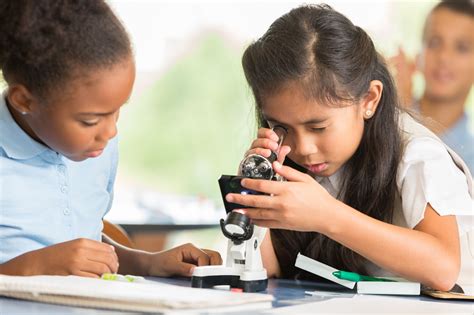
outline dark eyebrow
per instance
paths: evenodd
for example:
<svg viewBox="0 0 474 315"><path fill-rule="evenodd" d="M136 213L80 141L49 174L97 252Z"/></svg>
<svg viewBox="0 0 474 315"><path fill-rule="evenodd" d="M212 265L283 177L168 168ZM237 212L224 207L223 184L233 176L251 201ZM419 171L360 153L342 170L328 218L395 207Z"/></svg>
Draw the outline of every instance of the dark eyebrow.
<svg viewBox="0 0 474 315"><path fill-rule="evenodd" d="M313 124L317 124L325 122L328 118L324 118L318 119L319 118L315 118L299 123L303 125ZM286 124L280 122L277 120L267 116L263 115L263 119L269 122L274 122L272 123L284 125Z"/></svg>
<svg viewBox="0 0 474 315"><path fill-rule="evenodd" d="M107 116L112 114L116 112L98 113L100 112L84 112L82 113L78 113L78 115L85 116Z"/></svg>
<svg viewBox="0 0 474 315"><path fill-rule="evenodd" d="M319 119L315 118L313 119L311 119L307 121L302 122L302 124L317 124L322 123L328 120L328 118L323 118Z"/></svg>
<svg viewBox="0 0 474 315"><path fill-rule="evenodd" d="M103 113L99 112L86 112L78 113L78 115L85 116L106 116L111 115L115 113L115 111L111 112L107 112ZM130 98L126 100L120 108L124 105L125 105L129 102Z"/></svg>

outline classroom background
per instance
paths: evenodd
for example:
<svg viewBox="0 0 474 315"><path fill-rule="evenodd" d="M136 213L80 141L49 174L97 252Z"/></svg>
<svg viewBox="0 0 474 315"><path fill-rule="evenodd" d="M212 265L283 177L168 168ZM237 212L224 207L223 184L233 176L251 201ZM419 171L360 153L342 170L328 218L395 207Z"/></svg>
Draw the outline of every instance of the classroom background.
<svg viewBox="0 0 474 315"><path fill-rule="evenodd" d="M110 0L109 2L126 26L133 40L137 67L137 79L132 97L122 110L119 123L120 147L120 159L114 205L106 218L115 223L130 224L147 224L152 227L142 231L136 229L132 235L137 247L149 250L158 250L191 241L198 246L217 249L224 253L226 241L217 226L219 218L225 216L217 181L221 174L235 174L239 163L256 132L252 94L245 81L240 61L245 47L264 33L274 19L304 2L298 1L173 1L133 0ZM325 1L368 32L379 51L388 57L396 54L400 44L411 59L420 50L422 27L427 14L437 1L428 0L422 1L390 0L392 1ZM473 117L474 111L472 92L470 93L468 113L471 119L470 128L474 130ZM415 77L415 95L419 95L423 89L422 77ZM180 229L187 225L195 228Z"/></svg>

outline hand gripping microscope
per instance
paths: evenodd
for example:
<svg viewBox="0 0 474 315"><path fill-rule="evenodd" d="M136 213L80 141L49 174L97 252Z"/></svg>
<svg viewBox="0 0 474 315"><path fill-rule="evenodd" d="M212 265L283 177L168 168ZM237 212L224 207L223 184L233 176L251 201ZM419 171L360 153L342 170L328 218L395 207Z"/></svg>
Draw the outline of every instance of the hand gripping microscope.
<svg viewBox="0 0 474 315"><path fill-rule="evenodd" d="M247 189L241 186L240 182L244 177L272 180L280 180L284 179L273 171L272 163L277 160L277 155L288 131L283 126L274 126L273 131L279 136L278 149L267 158L261 155L253 154L246 156L239 165L239 176L222 175L219 180L219 184L227 215L226 219L220 219L221 232L228 240L226 264L217 266L200 266L195 268L192 277L192 287L211 288L217 285L228 285L232 288L239 288L246 292L266 291L268 280L266 270L263 266L260 251L260 246L265 236L266 228L255 226L248 217L241 213L233 210L245 207L244 206L226 201L225 196L229 193L254 194L263 194L263 193Z"/></svg>

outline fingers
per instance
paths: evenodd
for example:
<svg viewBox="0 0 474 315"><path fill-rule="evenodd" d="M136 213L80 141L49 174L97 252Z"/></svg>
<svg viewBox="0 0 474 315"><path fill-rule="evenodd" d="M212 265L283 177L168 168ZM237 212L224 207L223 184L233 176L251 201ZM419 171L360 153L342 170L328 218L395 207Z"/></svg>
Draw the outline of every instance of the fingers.
<svg viewBox="0 0 474 315"><path fill-rule="evenodd" d="M119 264L117 255L113 252L108 252L93 250L92 249L88 256L88 260L101 264L105 265L108 269L108 270L104 272L115 273L117 273L118 272Z"/></svg>
<svg viewBox="0 0 474 315"><path fill-rule="evenodd" d="M229 202L236 203L247 207L260 208L274 208L274 199L272 196L264 195L251 195L231 194L227 194L225 199Z"/></svg>
<svg viewBox="0 0 474 315"><path fill-rule="evenodd" d="M210 264L213 265L220 265L224 262L223 261L220 254L218 252L211 250L206 249L202 249L210 258Z"/></svg>
<svg viewBox="0 0 474 315"><path fill-rule="evenodd" d="M80 266L77 268L75 268L75 273L73 270L73 274L76 274L80 272L84 273L88 273L96 275L98 277L105 273L116 273L116 271L114 272L110 269L108 265L104 263L86 259L86 260L82 262Z"/></svg>
<svg viewBox="0 0 474 315"><path fill-rule="evenodd" d="M261 128L258 130L257 137L260 138L266 138L271 139L276 142L280 139L279 138L277 134L272 130L268 128Z"/></svg>
<svg viewBox="0 0 474 315"><path fill-rule="evenodd" d="M175 275L188 277L192 276L192 275L194 271L195 265L189 263L183 262L178 262L176 265L171 268L169 276Z"/></svg>
<svg viewBox="0 0 474 315"><path fill-rule="evenodd" d="M272 139L264 138L256 138L252 143L251 148L265 148L274 151L278 149L278 143Z"/></svg>
<svg viewBox="0 0 474 315"><path fill-rule="evenodd" d="M88 241L86 246L93 252L89 254L89 260L95 261L107 265L110 270L109 272L114 273L118 272L119 265L118 258L117 254L116 254L114 246L105 243L92 240L86 240Z"/></svg>
<svg viewBox="0 0 474 315"><path fill-rule="evenodd" d="M312 180L310 176L287 166L285 166L278 162L274 162L273 165L274 170L280 175L284 177L286 180L296 182L307 182L311 180Z"/></svg>
<svg viewBox="0 0 474 315"><path fill-rule="evenodd" d="M241 183L242 187L250 189L258 192L265 193L271 195L278 194L283 190L283 186L281 182L276 181L264 180L260 179L242 178ZM249 195L251 194L246 194Z"/></svg>
<svg viewBox="0 0 474 315"><path fill-rule="evenodd" d="M278 162L282 164L283 164L284 161L287 155L290 153L291 149L289 146L284 145L284 146L281 147L279 152L278 153Z"/></svg>
<svg viewBox="0 0 474 315"><path fill-rule="evenodd" d="M252 143L250 149L246 152L246 156L253 154L257 154L261 155L265 157L269 157L272 151L276 151L278 148L278 143L277 143L279 139L277 135L273 130L266 128L259 128L257 138Z"/></svg>
<svg viewBox="0 0 474 315"><path fill-rule="evenodd" d="M76 239L70 242L75 244L78 248L86 248L90 249L104 252L115 253L115 248L111 245L102 242L84 238L79 238L81 239Z"/></svg>
<svg viewBox="0 0 474 315"><path fill-rule="evenodd" d="M243 209L244 214L250 218L255 223L254 221L274 221L277 214L276 210L261 208L251 208L247 209Z"/></svg>
<svg viewBox="0 0 474 315"><path fill-rule="evenodd" d="M104 273L114 273L118 272L119 265L118 261L118 257L113 246L108 244L84 238L80 238L63 244L72 251L71 262L71 270L73 274L83 273L90 274L94 274L98 276L102 275Z"/></svg>
<svg viewBox="0 0 474 315"><path fill-rule="evenodd" d="M269 157L270 156L272 151L276 151L278 149L278 145L277 142L271 139L265 138L257 138L252 142L250 150L249 149L246 153L246 157L252 154L257 154L261 155L265 157Z"/></svg>
<svg viewBox="0 0 474 315"><path fill-rule="evenodd" d="M245 155L245 157L247 157L253 154L256 154L261 155L268 158L271 154L272 151L270 149L260 148L253 148L255 149L248 150Z"/></svg>
<svg viewBox="0 0 474 315"><path fill-rule="evenodd" d="M222 264L222 260L219 253L211 250L202 250L196 247L192 244L185 244L175 249L180 251L184 261L179 261L175 268L170 272L180 275L187 276L191 276L194 270L195 265L199 266L208 265L217 265Z"/></svg>
<svg viewBox="0 0 474 315"><path fill-rule="evenodd" d="M181 246L182 253L183 259L184 261L194 263L199 266L208 265L210 264L210 258L207 253L191 244L186 244Z"/></svg>
<svg viewBox="0 0 474 315"><path fill-rule="evenodd" d="M79 271L73 274L79 276L84 277L95 278L99 278L100 276L94 273L87 272L81 271Z"/></svg>

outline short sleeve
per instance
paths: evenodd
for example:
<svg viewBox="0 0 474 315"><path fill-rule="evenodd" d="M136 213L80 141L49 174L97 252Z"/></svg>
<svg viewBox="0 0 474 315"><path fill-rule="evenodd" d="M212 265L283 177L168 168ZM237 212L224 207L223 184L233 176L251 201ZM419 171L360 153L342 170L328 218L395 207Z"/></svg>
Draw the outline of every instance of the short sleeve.
<svg viewBox="0 0 474 315"><path fill-rule="evenodd" d="M428 202L439 215L450 215L463 216L457 220L461 234L472 228L469 223L472 222L473 210L473 201L470 196L466 176L455 164L443 143L429 137L411 138L407 145L397 174L397 184L401 197L403 214L409 228L413 228L423 219L426 206Z"/></svg>
<svg viewBox="0 0 474 315"><path fill-rule="evenodd" d="M107 191L109 192L110 196L109 202L106 211L104 215L108 213L110 210L112 206L114 197L114 188L116 176L118 165L118 136L117 136L111 140L110 141L108 145L109 147L110 145L110 174L107 187Z"/></svg>

